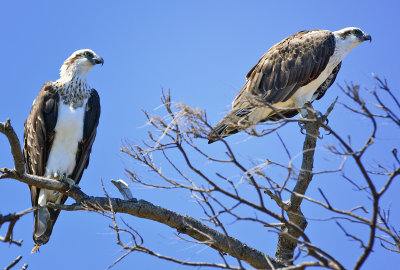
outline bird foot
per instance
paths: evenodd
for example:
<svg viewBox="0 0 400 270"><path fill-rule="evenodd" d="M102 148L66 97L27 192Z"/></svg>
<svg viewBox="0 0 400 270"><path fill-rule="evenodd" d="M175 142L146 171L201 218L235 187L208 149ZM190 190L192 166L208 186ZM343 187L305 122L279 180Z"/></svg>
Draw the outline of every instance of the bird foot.
<svg viewBox="0 0 400 270"><path fill-rule="evenodd" d="M306 104L305 102L301 108L298 108L298 112L299 112L302 118L308 118L309 110L308 111L309 107L312 111L312 107L311 102L306 102Z"/></svg>
<svg viewBox="0 0 400 270"><path fill-rule="evenodd" d="M301 134L305 135L306 133L305 132L306 128L305 127L306 123L304 123L300 121L299 120L298 125L299 125Z"/></svg>
<svg viewBox="0 0 400 270"><path fill-rule="evenodd" d="M63 182L68 184L70 189L73 187L80 189L80 188L75 182L73 179L67 177L65 173L63 174L61 174L59 178L59 181Z"/></svg>
<svg viewBox="0 0 400 270"><path fill-rule="evenodd" d="M303 108L299 110L299 112L302 118L307 118L308 117L308 113L307 109Z"/></svg>
<svg viewBox="0 0 400 270"><path fill-rule="evenodd" d="M327 115L322 114L320 111L316 110L309 111L307 110L307 106L311 106L311 104L308 104L306 103L303 108L299 110L300 114L301 114L302 118L306 119L309 118L309 113L311 113L313 117L312 118L316 117L317 122L326 125L328 125L329 122L326 116ZM300 132L304 135L306 134L306 122L299 121L298 124L300 128ZM321 134L320 136L318 131L318 138L322 139L323 137Z"/></svg>
<svg viewBox="0 0 400 270"><path fill-rule="evenodd" d="M40 245L35 245L31 251L31 255L32 254L39 251Z"/></svg>
<svg viewBox="0 0 400 270"><path fill-rule="evenodd" d="M327 117L319 111L315 111L317 119L320 123L322 123L326 125L328 125L329 121Z"/></svg>

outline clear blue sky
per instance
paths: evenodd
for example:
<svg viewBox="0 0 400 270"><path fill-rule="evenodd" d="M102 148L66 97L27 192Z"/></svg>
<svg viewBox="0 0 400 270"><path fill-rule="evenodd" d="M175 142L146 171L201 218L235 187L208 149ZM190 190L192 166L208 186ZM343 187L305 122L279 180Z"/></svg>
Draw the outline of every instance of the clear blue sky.
<svg viewBox="0 0 400 270"><path fill-rule="evenodd" d="M386 77L397 95L400 86L399 73L399 13L400 7L397 1L222 1L161 1L0 1L1 60L0 71L0 122L10 117L19 137L23 137L23 124L29 113L32 102L44 82L57 80L60 66L73 51L89 47L105 59L105 66L93 68L88 77L89 84L98 90L101 97L102 113L89 168L85 171L81 184L82 190L91 195L103 196L100 180L104 180L106 187L114 196L119 196L109 183L110 179L126 178L124 167L134 169L139 166L119 153L121 143L125 138L137 143L146 137L145 118L140 109L145 109L153 113L160 102L161 87L170 88L174 99L206 110L211 123L217 123L245 81L244 76L268 48L287 36L305 29L322 29L335 30L356 25L372 36L374 42L362 44L346 57L336 81L339 85L352 81L367 87L373 87L372 72ZM50 242L41 248L40 253L31 255L33 215L24 216L17 224L14 232L15 240L24 239L23 247L0 244L0 267L4 267L18 255L23 255L23 263L29 264L29 269L104 269L121 255L114 235L108 227L110 221L96 213L63 212L58 219ZM201 261L216 257L208 248L179 243L172 229L160 224L132 217L124 217L129 223L145 236L145 245L163 254L189 260ZM189 214L197 218L202 217L202 212L188 193L177 193L135 188L133 192L135 197L147 200L183 214ZM319 243L331 241L328 250L337 255L346 265L350 265L359 253L357 242L339 241L343 234L333 234L334 226L316 222L307 227L313 240ZM245 159L278 157L283 150L277 142L276 136L256 138L243 142L244 134L229 139ZM30 197L27 185L11 180L2 180L0 184L0 213L5 214L30 208ZM233 236L272 255L276 245L276 238L263 228L234 225L229 226ZM113 269L185 269L189 268L158 260L147 255L133 253ZM319 187L330 192L329 196L339 203L350 199L340 189L347 184L339 176L319 178L312 183L311 194ZM377 245L364 269L392 269L400 264L400 256L383 253ZM303 137L299 134L297 126L293 125L280 132L292 152L299 154ZM339 130L362 136L348 120L342 108L334 111L331 122ZM384 206L392 205L393 224L400 224L398 192L392 192L385 197ZM11 157L5 137L0 135L0 167L12 167ZM316 107L323 111L337 95L345 101L336 83ZM385 146L382 151L399 144L399 131L394 129L381 137ZM309 217L318 218L318 214L306 210ZM329 144L328 136L319 146ZM315 166L322 170L325 160ZM154 177L141 168L145 177ZM396 182L392 188L398 191L400 186ZM362 203L353 200L349 205L356 205ZM222 148L214 143L215 151ZM379 151L374 158L379 160Z"/></svg>

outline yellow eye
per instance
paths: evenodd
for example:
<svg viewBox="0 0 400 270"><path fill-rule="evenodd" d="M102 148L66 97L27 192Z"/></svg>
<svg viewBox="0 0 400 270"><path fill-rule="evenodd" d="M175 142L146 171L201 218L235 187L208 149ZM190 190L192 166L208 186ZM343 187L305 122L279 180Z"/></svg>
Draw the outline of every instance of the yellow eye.
<svg viewBox="0 0 400 270"><path fill-rule="evenodd" d="M83 55L87 56L91 56L91 53L87 51L83 53L85 54Z"/></svg>

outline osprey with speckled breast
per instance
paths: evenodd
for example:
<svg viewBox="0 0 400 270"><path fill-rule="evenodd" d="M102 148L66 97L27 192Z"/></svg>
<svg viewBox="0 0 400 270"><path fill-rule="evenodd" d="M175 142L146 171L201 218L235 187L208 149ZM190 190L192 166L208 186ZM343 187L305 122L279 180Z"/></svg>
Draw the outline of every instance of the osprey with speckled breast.
<svg viewBox="0 0 400 270"><path fill-rule="evenodd" d="M293 117L299 113L304 114L301 110L305 103L320 99L335 80L341 66L342 59L353 49L366 40L371 41L371 36L365 33L360 28L351 27L333 32L326 30L320 30L302 31L288 37L272 47L263 55L259 61L248 73L246 77L246 83L232 103L232 109L208 134L209 144L259 123L270 120L275 121L280 119Z"/></svg>
<svg viewBox="0 0 400 270"><path fill-rule="evenodd" d="M78 185L84 171L89 163L89 158L95 137L100 115L100 101L98 93L87 84L86 77L89 70L95 65L104 63L102 58L89 49L83 49L75 52L64 62L60 70L60 78L55 82L46 82L41 89L33 104L32 108L24 126L24 145L23 152L25 160L27 174L47 177L62 181L66 181L71 185ZM36 207L34 214L34 222L33 239L36 245L33 251L37 250L40 245L46 244L49 240L52 230L60 211L46 206L48 202L63 204L68 197L55 191L38 188L30 185L32 207Z"/></svg>

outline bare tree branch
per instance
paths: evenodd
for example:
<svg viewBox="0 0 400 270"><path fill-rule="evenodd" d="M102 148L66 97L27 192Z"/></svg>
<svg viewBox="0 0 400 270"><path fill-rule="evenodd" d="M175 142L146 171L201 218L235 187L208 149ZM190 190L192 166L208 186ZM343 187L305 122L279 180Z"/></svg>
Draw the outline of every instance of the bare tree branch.
<svg viewBox="0 0 400 270"><path fill-rule="evenodd" d="M3 174L1 178L11 178L32 185L39 187L57 191L69 196L76 200L81 207L76 208L64 209L65 210L80 210L86 207L86 210L111 211L110 204L114 212L125 213L139 217L153 220L164 224L175 229L180 233L184 233L205 244L219 251L227 253L244 261L257 268L269 269L267 255L255 249L250 247L236 239L231 237L228 238L223 234L209 227L189 216L183 216L160 206L156 206L147 201L134 199L128 200L123 200L116 198L90 197L84 193L77 187L70 188L68 184L58 181L27 174L21 174L14 170L2 169ZM18 154L13 153L14 160L18 159ZM10 124L7 129L14 130ZM61 210L62 206L56 206ZM55 206L54 204L49 204L49 206ZM270 257L269 261L274 261Z"/></svg>
<svg viewBox="0 0 400 270"><path fill-rule="evenodd" d="M18 241L14 241L13 238L13 230L16 223L19 219L22 216L33 211L35 209L31 208L17 213L12 213L5 216L4 216L0 214L0 228L4 223L9 222L9 226L5 237L0 237L0 241L7 242L11 244L15 244L19 246L23 245L22 244L22 240Z"/></svg>
<svg viewBox="0 0 400 270"><path fill-rule="evenodd" d="M360 243L360 252L354 261L353 269L360 269L366 262L376 244L375 238L385 250L400 253L400 235L390 218L390 209L384 209L381 204L382 198L393 185L400 173L400 159L395 147L387 156L395 163L390 165L378 162L372 165L367 153L379 146L380 141L376 140L383 120L398 129L400 125L400 103L385 81L376 77L377 89L365 92L372 98L372 103L366 98L358 84L348 84L341 89L351 101L342 104L346 109L367 121L366 132L355 139L341 134L328 125L326 120L336 101L328 109L321 118L309 105L307 118L287 119L276 108L270 107L282 120L265 124L261 131L257 131L258 127L245 131L254 136L260 137L271 133L293 122L297 122L306 131L300 169L292 159L300 155L293 155L278 133L278 138L289 160L288 164L268 159L243 160L243 156L235 152L223 137L220 142L223 150L216 154L201 145L211 128L204 111L179 103L173 103L169 94L162 94L162 104L167 113L165 116L154 116L145 112L151 131L141 145L132 145L127 142L121 150L153 173L157 177L143 177L135 171L126 168L128 175L133 182L143 186L162 189L178 189L190 192L205 215L198 220L133 197L128 185L122 180L112 181L122 194L124 200L109 197L105 190L106 197L90 197L79 189L55 180L24 174L19 141L9 122L0 124L0 132L5 133L11 145L15 169L0 168L0 179L11 178L32 185L60 192L75 199L76 203L69 205L48 204L48 206L66 211L96 211L112 220L118 244L122 247L123 255L114 262L111 267L135 251L180 264L199 267L204 266L228 269L244 269L243 261L258 269L304 269L308 267L323 267L331 269L345 269L339 259L325 250L323 246L312 243L305 229L309 221L335 221L339 231L344 232L344 237ZM125 227L118 226L115 213L123 213L159 222L177 230L178 234L186 234L195 240L179 236L181 240L212 247L221 257L222 263L185 261L162 254L143 246L143 239L138 232L123 220ZM345 210L338 208L332 195L318 187L320 200L305 195L313 177L338 173L351 184L351 190L365 195L365 202L351 205ZM266 232L279 234L275 258L269 257L261 251L253 249L229 234L229 225L234 222L253 222L261 228L267 227ZM325 147L329 152L340 159L340 165L313 173L314 156L323 155L315 149L320 127L328 132L335 144ZM325 210L331 216L322 218L305 216L301 210L304 200ZM369 231L367 237L353 227L347 228L348 224L367 227ZM300 255L311 256L313 260L296 264ZM236 265L230 265L225 257L227 253L237 260ZM271 208L263 194L268 195L276 204ZM133 239L127 244L123 243L121 233ZM216 170L203 167L210 163L218 166ZM277 180L275 172L271 174L271 168L281 173ZM275 245L270 240L266 245ZM164 166L160 167L159 158ZM352 174L347 173L350 167Z"/></svg>
<svg viewBox="0 0 400 270"><path fill-rule="evenodd" d="M14 159L15 169L17 173L23 174L25 171L24 160L21 149L21 145L19 140L14 130L11 125L10 119L6 119L8 120L4 123L0 123L0 132L7 136L8 139L11 147L11 151Z"/></svg>
<svg viewBox="0 0 400 270"><path fill-rule="evenodd" d="M5 266L4 270L8 270L14 267L22 258L21 254L20 256L19 256L6 267Z"/></svg>
<svg viewBox="0 0 400 270"><path fill-rule="evenodd" d="M314 154L317 140L319 133L320 122L324 122L332 110L337 100L337 98L328 109L326 113L319 120L310 103L307 107L308 114L307 119L314 119L314 121L306 122L302 126L306 131L306 137L303 146L303 156L301 169L295 186L288 202L284 203L283 209L285 209L290 221L295 224L304 231L307 225L307 221L300 209L303 197L297 194L304 195L312 179L312 171L314 163ZM300 232L292 227L283 226L280 233L276 253L275 255L277 260L285 265L289 265L292 264L295 249L298 243L297 239L301 236ZM336 265L335 268L344 269L339 262L334 261ZM279 206L280 199L275 199Z"/></svg>

